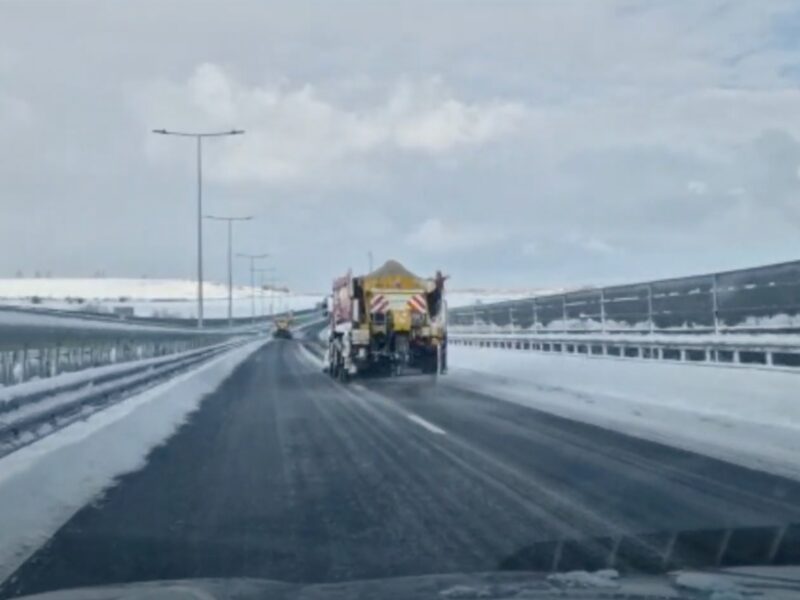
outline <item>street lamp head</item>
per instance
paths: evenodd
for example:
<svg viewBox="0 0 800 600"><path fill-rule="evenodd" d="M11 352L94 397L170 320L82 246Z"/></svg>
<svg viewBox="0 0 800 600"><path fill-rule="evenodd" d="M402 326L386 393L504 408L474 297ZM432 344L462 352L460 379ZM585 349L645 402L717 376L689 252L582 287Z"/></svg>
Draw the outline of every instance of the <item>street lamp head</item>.
<svg viewBox="0 0 800 600"><path fill-rule="evenodd" d="M168 133L166 129L153 129L152 132L154 133L166 135Z"/></svg>
<svg viewBox="0 0 800 600"><path fill-rule="evenodd" d="M231 134L229 135L240 135L245 133L245 131L243 130L232 129L229 133Z"/></svg>

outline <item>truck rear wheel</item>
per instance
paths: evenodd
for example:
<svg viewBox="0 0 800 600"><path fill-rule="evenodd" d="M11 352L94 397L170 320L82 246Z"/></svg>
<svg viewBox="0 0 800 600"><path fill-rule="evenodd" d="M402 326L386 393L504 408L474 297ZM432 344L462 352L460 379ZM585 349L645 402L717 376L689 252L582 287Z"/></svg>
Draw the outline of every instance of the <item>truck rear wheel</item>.
<svg viewBox="0 0 800 600"><path fill-rule="evenodd" d="M424 374L435 374L437 371L437 363L436 356L428 356L430 355L422 357L420 361L421 365L421 369Z"/></svg>
<svg viewBox="0 0 800 600"><path fill-rule="evenodd" d="M330 351L328 369L328 374L334 379L338 377L338 369L339 367L338 352L334 349Z"/></svg>

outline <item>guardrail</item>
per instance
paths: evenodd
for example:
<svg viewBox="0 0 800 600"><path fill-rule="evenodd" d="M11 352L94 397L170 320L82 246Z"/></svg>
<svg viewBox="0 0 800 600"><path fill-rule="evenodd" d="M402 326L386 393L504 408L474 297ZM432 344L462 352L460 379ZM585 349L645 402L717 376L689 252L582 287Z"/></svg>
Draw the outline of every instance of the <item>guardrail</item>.
<svg viewBox="0 0 800 600"><path fill-rule="evenodd" d="M0 385L9 386L36 378L44 378L92 367L174 354L213 345L240 335L251 335L265 332L270 320L253 323L249 321L233 328L223 327L196 328L196 321L183 319L179 324L162 320L139 319L132 321L105 316L95 318L86 314L74 314L67 311L37 311L4 306L0 310ZM295 320L301 323L314 318L318 311L308 310L294 313Z"/></svg>
<svg viewBox="0 0 800 600"><path fill-rule="evenodd" d="M317 309L302 309L295 311L288 311L272 314L274 315L258 315L255 317L236 317L232 320L234 326L263 325L271 323L274 319L286 316L290 314L296 319L304 318L320 311ZM129 322L147 324L153 323L166 325L191 327L196 325L196 319L192 318L164 317L145 317L133 316L131 317L126 317L125 321ZM228 318L204 318L204 327L213 328L224 328L228 327Z"/></svg>
<svg viewBox="0 0 800 600"><path fill-rule="evenodd" d="M480 348L493 348L601 358L636 359L651 361L659 360L690 363L800 370L800 340L744 340L711 338L703 336L676 336L672 337L640 336L599 336L590 334L574 335L551 334L538 336L511 334L449 334L448 341L450 345Z"/></svg>
<svg viewBox="0 0 800 600"><path fill-rule="evenodd" d="M458 345L630 359L663 360L800 370L800 288L800 260L749 269L541 296L518 300L450 309L448 327L450 344Z"/></svg>
<svg viewBox="0 0 800 600"><path fill-rule="evenodd" d="M449 328L452 333L509 333L528 332L537 334L564 333L749 333L800 333L800 260L755 268L571 292L563 294L540 296L526 299L450 309Z"/></svg>
<svg viewBox="0 0 800 600"><path fill-rule="evenodd" d="M243 330L202 330L154 324L135 324L67 315L42 314L3 308L0 312L0 384L7 386L37 378L43 378L96 366L167 355L208 346L228 339L235 334L241 334Z"/></svg>
<svg viewBox="0 0 800 600"><path fill-rule="evenodd" d="M501 560L499 569L506 570L548 572L552 573L577 570L592 571L600 569L614 568L624 572L662 573L679 569L779 565L797 565L800 560L800 523L756 525L726 528L652 532L545 541L532 544Z"/></svg>
<svg viewBox="0 0 800 600"><path fill-rule="evenodd" d="M250 340L237 340L183 353L178 355L134 364L129 368L120 368L111 372L89 373L84 377L50 388L17 395L0 402L0 457L70 424L110 405L132 394L143 390L180 373Z"/></svg>
<svg viewBox="0 0 800 600"><path fill-rule="evenodd" d="M125 323L185 327L189 328L196 327L197 319L185 317L147 317L132 315L117 315L106 312L98 312L76 309L59 309L40 306L26 306L18 304L0 305L0 311L33 314L49 315L59 317L67 317L92 321L102 321L114 323ZM292 314L296 319L319 312L317 308L282 312L271 315L258 315L254 317L236 317L232 320L234 326L242 326L271 323L273 319ZM204 328L227 328L229 323L227 318L204 318Z"/></svg>

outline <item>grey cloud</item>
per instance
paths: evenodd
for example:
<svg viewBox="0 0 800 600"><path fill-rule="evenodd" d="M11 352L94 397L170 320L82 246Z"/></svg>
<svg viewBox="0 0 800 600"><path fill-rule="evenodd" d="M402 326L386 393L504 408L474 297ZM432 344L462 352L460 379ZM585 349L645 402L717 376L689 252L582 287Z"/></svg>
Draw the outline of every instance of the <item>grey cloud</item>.
<svg viewBox="0 0 800 600"><path fill-rule="evenodd" d="M582 2L390 3L198 2L10 1L0 5L0 162L0 274L11 275L17 268L83 275L102 269L117 275L192 276L194 261L194 167L191 143L152 137L151 127L243 126L251 129L245 139L208 144L206 202L209 212L254 212L260 219L236 230L240 250L272 252L281 278L298 288L319 289L347 266L365 266L367 249L379 258L400 258L419 271L447 269L456 285L559 285L671 275L796 257L800 98L790 66L800 64L799 48L775 35L776 19L793 9L792 3ZM206 225L207 272L224 279L224 231ZM409 82L409 98L399 117L388 118L402 82ZM413 233L422 231L439 243L415 248ZM192 78L207 63L219 70L194 82ZM688 182L704 182L705 194L691 193Z"/></svg>

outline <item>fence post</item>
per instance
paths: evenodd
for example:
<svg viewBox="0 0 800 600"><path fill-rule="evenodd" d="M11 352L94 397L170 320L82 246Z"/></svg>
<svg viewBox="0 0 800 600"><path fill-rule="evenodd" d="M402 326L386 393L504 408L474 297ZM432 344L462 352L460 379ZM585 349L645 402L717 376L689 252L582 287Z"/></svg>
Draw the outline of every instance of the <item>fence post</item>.
<svg viewBox="0 0 800 600"><path fill-rule="evenodd" d="M566 298L566 294L562 294L562 332L567 334L567 319Z"/></svg>
<svg viewBox="0 0 800 600"><path fill-rule="evenodd" d="M648 284L647 287L648 297L647 295L648 305L648 310L649 332L651 335L654 331L653 306L653 297L652 284Z"/></svg>
<svg viewBox="0 0 800 600"><path fill-rule="evenodd" d="M30 370L29 361L29 350L27 346L25 346L22 351L22 382L27 381L29 374L29 368Z"/></svg>
<svg viewBox="0 0 800 600"><path fill-rule="evenodd" d="M601 329L601 333L606 333L606 326L605 301L605 297L604 290L602 287L599 291L600 295L600 307Z"/></svg>
<svg viewBox="0 0 800 600"><path fill-rule="evenodd" d="M515 330L514 317L513 304L509 304L509 315L510 329L512 334L513 334Z"/></svg>
<svg viewBox="0 0 800 600"><path fill-rule="evenodd" d="M533 297L533 327L534 333L538 333L538 313L537 308L536 297Z"/></svg>
<svg viewBox="0 0 800 600"><path fill-rule="evenodd" d="M712 274L712 301L713 319L714 333L717 334L719 333L718 305L718 281L717 274Z"/></svg>

